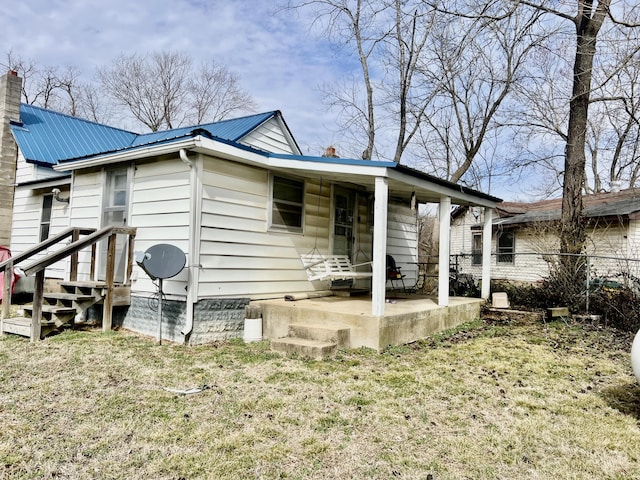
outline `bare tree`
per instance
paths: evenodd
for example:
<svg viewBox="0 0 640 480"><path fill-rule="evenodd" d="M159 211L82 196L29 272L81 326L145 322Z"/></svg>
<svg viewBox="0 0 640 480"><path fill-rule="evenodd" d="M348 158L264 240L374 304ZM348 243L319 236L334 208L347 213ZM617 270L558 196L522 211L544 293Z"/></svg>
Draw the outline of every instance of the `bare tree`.
<svg viewBox="0 0 640 480"><path fill-rule="evenodd" d="M194 116L195 123L199 124L208 121L218 121L227 117L235 111L250 111L256 109L256 104L253 98L239 86L240 82L238 76L213 60L208 63L203 63L198 71L192 78L189 84L190 94L189 98L191 103L190 109Z"/></svg>
<svg viewBox="0 0 640 480"><path fill-rule="evenodd" d="M198 71L194 71L191 58L185 54L174 52L157 52L149 55L121 55L110 65L99 69L98 74L103 90L109 94L117 104L128 109L134 118L154 132L162 128L174 128L185 125L219 120L236 111L250 111L255 107L255 103L248 93L240 89L238 77L214 62L202 65Z"/></svg>
<svg viewBox="0 0 640 480"><path fill-rule="evenodd" d="M595 99L592 93L597 89L601 89L620 73L620 63L599 76L593 73L598 66L597 56L599 52L597 47L599 39L606 38L607 30L603 30L604 25L627 29L636 26L633 22L619 20L611 5L611 0L578 0L551 4L547 2L528 0L513 1L514 8L532 9L542 14L542 24L556 20L569 23L571 30L573 45L573 64L562 77L570 79L570 93L567 108L562 110L567 114L566 121L546 122L546 126L553 125L559 135L564 139L563 196L560 241L561 252L569 254L581 253L584 247L586 236L582 213L582 195L586 188L587 178L586 168L587 151L591 152L591 170L594 174L594 187L599 187L601 182L598 172L598 143L604 136L602 129L589 126L589 107ZM554 82L545 82L546 88ZM598 82L594 86L594 78ZM637 52L637 42L634 51Z"/></svg>
<svg viewBox="0 0 640 480"><path fill-rule="evenodd" d="M337 110L342 129L357 138L353 131L363 132L364 157L375 154L399 162L410 163L454 181L460 181L473 167L474 160L483 154L482 149L489 137L497 138L493 131L501 126L499 119L503 104L519 79L518 74L535 45L541 41L541 37L530 34L541 13L533 11L503 16L500 21L481 18L471 9L465 14L441 11L439 4L420 0L316 0L298 1L290 0L288 8L314 8L315 24L321 26L326 36L338 47L351 49L359 60L362 74L359 81L350 79L337 87L325 88L330 106ZM484 165L494 164L493 160L485 159ZM489 146L487 151L495 150L495 146Z"/></svg>
<svg viewBox="0 0 640 480"><path fill-rule="evenodd" d="M481 172L477 161L493 168L501 168L494 160L497 142L501 141L499 130L510 123L508 103L513 90L522 82L522 71L534 49L543 41L544 37L532 32L532 26L536 24L540 15L536 12L517 12L499 19L487 21L457 12L447 12L432 31L430 57L423 60L432 77L442 80L435 91L435 98L428 113L426 122L421 130L422 156L429 159L441 174L451 181L458 182L469 173L473 173L477 181L486 175L489 179L498 172L492 171ZM440 157L434 157L433 145L438 146L435 150Z"/></svg>
<svg viewBox="0 0 640 480"><path fill-rule="evenodd" d="M6 67L17 72L23 80L22 87L22 98L25 103L49 109L103 123L107 123L112 118L110 110L102 95L97 90L94 84L82 82L80 70L73 66L67 66L63 68L55 66L42 66L31 60L26 60L17 55L12 50L6 53Z"/></svg>
<svg viewBox="0 0 640 480"><path fill-rule="evenodd" d="M397 133L396 144L393 160L399 163L426 115L426 111L436 94L440 79L424 74L423 63L423 54L430 36L431 30L436 19L434 10L422 2L410 2L395 0L391 5L395 14L392 32L388 37L385 57L392 73L390 82L383 84L386 89L385 104L390 106L392 117L397 123ZM395 75L397 80L393 81Z"/></svg>
<svg viewBox="0 0 640 480"><path fill-rule="evenodd" d="M352 76L338 84L324 88L327 104L337 110L342 131L356 139L360 139L363 158L383 157L399 162L418 130L432 95L425 87L430 80L421 76L420 64L423 49L427 43L430 28L435 19L433 10L422 0L316 0L298 1L290 0L287 9L313 8L315 17L314 26L321 26L326 37L338 48L352 50L360 65L360 77Z"/></svg>
<svg viewBox="0 0 640 480"><path fill-rule="evenodd" d="M339 109L341 113L342 127L352 132L355 125L359 131L352 133L357 137L363 134L365 147L362 153L362 158L371 159L376 149L376 116L374 94L374 82L371 71L373 62L382 43L389 33L389 25L380 20L387 11L387 3L374 0L305 0L301 1L289 0L285 9L314 8L315 24L323 28L327 38L339 48L346 46L354 49L360 63L364 93L364 100L358 88L350 88L343 90L328 88L325 92L328 104Z"/></svg>
<svg viewBox="0 0 640 480"><path fill-rule="evenodd" d="M38 73L38 68L34 61L28 59L24 59L10 49L5 55L5 62L3 67L16 72L22 79L22 98L29 104L33 103L31 100L30 90L29 88L33 77Z"/></svg>
<svg viewBox="0 0 640 480"><path fill-rule="evenodd" d="M128 55L121 55L111 65L98 68L98 77L105 92L112 97L116 103L128 109L134 118L153 131L157 131L163 127L171 128L175 121L175 116L179 114L181 96L184 96L183 83L191 65L191 61L188 57L178 54L168 54L156 53L149 57L136 54Z"/></svg>

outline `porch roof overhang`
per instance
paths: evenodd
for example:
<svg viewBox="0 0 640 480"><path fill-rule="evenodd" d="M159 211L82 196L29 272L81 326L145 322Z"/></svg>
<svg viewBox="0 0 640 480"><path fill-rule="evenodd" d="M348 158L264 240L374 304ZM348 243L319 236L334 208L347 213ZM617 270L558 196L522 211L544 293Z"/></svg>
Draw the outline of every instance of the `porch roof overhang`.
<svg viewBox="0 0 640 480"><path fill-rule="evenodd" d="M395 162L355 159L323 157L270 153L233 142L202 135L198 131L197 134L155 144L66 162L55 166L55 171L72 171L178 153L182 149L285 173L294 174L308 178L321 178L326 181L352 184L372 193L375 189L375 178L384 178L388 180L390 197L400 197L409 200L414 193L419 203L438 203L442 197L449 197L454 205L473 205L494 208L502 199L423 173Z"/></svg>
<svg viewBox="0 0 640 480"><path fill-rule="evenodd" d="M17 183L16 186L18 188L27 188L33 190L49 188L63 186L67 186L71 184L71 174L62 174L62 175L50 177Z"/></svg>

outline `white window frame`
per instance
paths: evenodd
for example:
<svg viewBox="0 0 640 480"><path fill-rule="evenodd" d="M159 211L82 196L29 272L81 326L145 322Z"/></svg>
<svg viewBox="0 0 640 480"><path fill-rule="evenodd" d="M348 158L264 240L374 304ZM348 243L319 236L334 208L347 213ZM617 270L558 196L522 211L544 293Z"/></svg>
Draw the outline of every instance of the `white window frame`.
<svg viewBox="0 0 640 480"><path fill-rule="evenodd" d="M482 232L472 231L472 236L471 249L472 259L471 263L475 266L482 265ZM479 245L476 245L476 241L479 237Z"/></svg>
<svg viewBox="0 0 640 480"><path fill-rule="evenodd" d="M41 214L39 228L39 241L41 242L48 239L51 234L51 222L53 215L53 194L45 194L42 199L41 210ZM44 208L46 207L45 203L47 202L49 203L48 211ZM43 230L46 225L46 235L43 235ZM48 213L48 219L46 214L46 213Z"/></svg>
<svg viewBox="0 0 640 480"><path fill-rule="evenodd" d="M297 234L301 234L304 232L305 216L306 182L302 179L290 176L277 174L271 174L270 177L269 188L268 225L269 230L279 232L284 232ZM274 209L274 200L296 207L300 207L300 227L274 223L273 213ZM288 200L274 199L274 182L277 178L301 184L302 190L302 197L301 202L292 202Z"/></svg>
<svg viewBox="0 0 640 480"><path fill-rule="evenodd" d="M515 264L516 246L516 238L515 231L511 230L500 231L496 239L496 243L497 263L504 264ZM505 234L510 234L512 237L512 242L510 251L505 251L501 250L500 243L501 236ZM508 260L503 260L507 256L511 258Z"/></svg>

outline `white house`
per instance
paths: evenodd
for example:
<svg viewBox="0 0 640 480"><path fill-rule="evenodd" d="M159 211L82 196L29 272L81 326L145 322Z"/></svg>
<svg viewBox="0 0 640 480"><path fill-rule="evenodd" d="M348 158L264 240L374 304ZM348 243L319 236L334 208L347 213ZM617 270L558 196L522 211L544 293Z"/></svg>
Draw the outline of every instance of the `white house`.
<svg viewBox="0 0 640 480"><path fill-rule="evenodd" d="M502 202L494 209L491 241L492 261L492 278L523 281L537 281L549 275L549 263L541 255L559 252L559 227L562 199L552 199L536 202ZM640 259L640 189L636 188L588 195L583 196L583 212L588 240L585 253L594 256L593 269L596 274L607 275L619 273L621 269L633 268L637 272L639 264L629 265L628 259ZM459 256L464 265L463 271L480 276L480 259L483 234L482 228L484 212L480 208L464 206L457 209L452 215L451 254Z"/></svg>
<svg viewBox="0 0 640 480"><path fill-rule="evenodd" d="M167 301L163 337L180 342L197 343L240 335L245 306L251 301L338 287L327 280L310 281L301 259L305 254L346 255L355 264L371 261L370 278L358 279L358 285L372 291L372 315L385 315L385 254L393 255L411 284L417 276L417 240L416 215L418 202L440 203L442 244L448 244L450 205L470 205L491 211L500 199L410 169L394 162L302 155L279 110L203 125L141 135L24 104L14 97L6 101L18 105L20 118L4 117L18 146L17 160L14 156L15 186L10 246L14 256L69 226L100 228L106 225L136 226L135 251L144 251L155 244L168 243L180 248L188 258L183 272L163 283ZM143 270L135 267L131 280L131 305L119 313L122 325L137 332L154 333L156 327L147 299L157 288ZM448 251L441 250L440 305L448 304ZM64 260L46 270L46 277L63 279L68 271ZM1 78L0 93L21 79L11 73ZM118 279L125 281L124 246L119 246ZM88 261L86 253L80 260L79 278L88 278ZM99 257L98 271L104 267L104 254ZM11 154L2 161L11 164Z"/></svg>

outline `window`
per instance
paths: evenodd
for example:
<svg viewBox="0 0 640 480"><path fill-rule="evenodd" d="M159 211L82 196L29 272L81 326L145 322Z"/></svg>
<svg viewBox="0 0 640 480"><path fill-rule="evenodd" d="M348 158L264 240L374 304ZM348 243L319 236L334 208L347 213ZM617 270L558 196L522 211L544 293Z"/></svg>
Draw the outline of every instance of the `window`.
<svg viewBox="0 0 640 480"><path fill-rule="evenodd" d="M498 239L497 254L498 252L498 263L514 263L515 243L515 234L511 231L504 231L499 234Z"/></svg>
<svg viewBox="0 0 640 480"><path fill-rule="evenodd" d="M41 242L49 238L50 227L52 211L52 207L53 195L49 194L43 196L42 210L41 214L40 227L40 236L39 241Z"/></svg>
<svg viewBox="0 0 640 480"><path fill-rule="evenodd" d="M126 217L128 206L127 202L128 190L128 169L123 169L111 170L107 172L105 194L103 210L103 217L102 226L115 225L126 225Z"/></svg>
<svg viewBox="0 0 640 480"><path fill-rule="evenodd" d="M276 176L272 176L272 195L271 218L270 224L271 228L301 233L303 229L304 193L304 182L302 181Z"/></svg>
<svg viewBox="0 0 640 480"><path fill-rule="evenodd" d="M482 233L473 233L472 238L472 265L482 265Z"/></svg>

